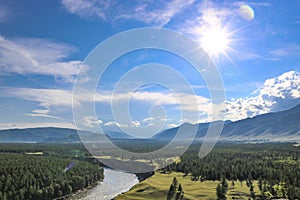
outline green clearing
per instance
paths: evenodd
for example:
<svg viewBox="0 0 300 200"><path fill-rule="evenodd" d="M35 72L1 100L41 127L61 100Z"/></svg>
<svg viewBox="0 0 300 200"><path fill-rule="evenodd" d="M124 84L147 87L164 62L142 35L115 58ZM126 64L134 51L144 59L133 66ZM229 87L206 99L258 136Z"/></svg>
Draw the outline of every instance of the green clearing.
<svg viewBox="0 0 300 200"><path fill-rule="evenodd" d="M149 200L166 199L167 193L174 177L176 177L178 181L182 186L184 191L184 198L194 200L213 200L217 199L216 194L216 186L221 181L206 181L202 182L198 181L192 181L190 176L184 176L184 173L173 172L169 174L156 173L151 177L133 187L130 191L115 198L115 200ZM249 195L250 193L245 181L241 184L239 181L235 181L233 187L231 181L228 181L228 186L227 199L233 199L246 200L250 197ZM256 193L258 192L257 181L254 181L253 186Z"/></svg>

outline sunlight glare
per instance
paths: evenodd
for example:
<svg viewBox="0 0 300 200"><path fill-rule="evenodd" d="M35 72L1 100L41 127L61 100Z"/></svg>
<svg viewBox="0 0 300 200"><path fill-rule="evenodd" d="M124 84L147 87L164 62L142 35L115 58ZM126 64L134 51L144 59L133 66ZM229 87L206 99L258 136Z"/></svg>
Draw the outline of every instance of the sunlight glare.
<svg viewBox="0 0 300 200"><path fill-rule="evenodd" d="M219 27L212 27L205 29L201 36L201 44L202 48L209 54L210 57L218 56L217 57L221 54L226 54L226 51L229 47L229 35L227 31L223 28L223 29Z"/></svg>

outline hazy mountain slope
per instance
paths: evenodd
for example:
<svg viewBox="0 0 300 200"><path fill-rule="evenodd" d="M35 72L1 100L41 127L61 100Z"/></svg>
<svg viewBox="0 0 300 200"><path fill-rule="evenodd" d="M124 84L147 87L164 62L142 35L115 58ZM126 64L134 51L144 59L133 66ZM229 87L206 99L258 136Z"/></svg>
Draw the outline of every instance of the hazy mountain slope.
<svg viewBox="0 0 300 200"><path fill-rule="evenodd" d="M273 140L271 141L279 140L277 141L284 140L300 140L300 105L288 110L274 113L270 113L234 122L225 126L222 132L222 138L232 139L265 140Z"/></svg>
<svg viewBox="0 0 300 200"><path fill-rule="evenodd" d="M116 139L134 139L134 137L125 133L120 130L121 131L105 131L105 134L110 137Z"/></svg>
<svg viewBox="0 0 300 200"><path fill-rule="evenodd" d="M45 127L41 128L34 128L20 129L16 129L0 130L0 142L5 143L10 143L15 142L19 143L26 142L43 142L47 143L68 142L76 142L80 141L80 139L76 130L72 129L64 128ZM83 137L90 138L88 137L93 138L94 133L87 131L82 131L81 133Z"/></svg>
<svg viewBox="0 0 300 200"><path fill-rule="evenodd" d="M274 113L270 113L234 122L228 121L224 123L224 127L220 139L227 140L256 140L279 141L300 141L300 105L288 110ZM180 127L176 127L171 129L165 130L158 134L154 136L155 139L168 140L172 139L175 135ZM198 126L197 138L203 138L208 130L209 123L202 124L197 124L192 126ZM184 139L184 135L180 137ZM187 135L185 138L189 138Z"/></svg>
<svg viewBox="0 0 300 200"><path fill-rule="evenodd" d="M279 112L266 114L234 122L226 121L221 135L220 139L225 140L230 140L234 141L239 140L257 141L255 140L270 141L300 141L300 105L288 110ZM5 130L0 130L0 142L4 143L8 142L35 142L58 143L80 142L80 140L77 131L73 129L61 128L47 127L43 128L13 129ZM196 136L198 138L203 138L206 134L209 124L210 123L195 124L195 125L186 123L178 127L165 130L152 137L152 139L161 140L171 140L176 134L180 128L191 130L198 128ZM100 140L103 135L87 131L82 131L80 136L85 138L85 141L91 141ZM109 138L120 139L134 139L134 137L128 135L120 131L120 132L107 131L106 134ZM178 138L179 140L192 138L191 133L188 131L181 133Z"/></svg>

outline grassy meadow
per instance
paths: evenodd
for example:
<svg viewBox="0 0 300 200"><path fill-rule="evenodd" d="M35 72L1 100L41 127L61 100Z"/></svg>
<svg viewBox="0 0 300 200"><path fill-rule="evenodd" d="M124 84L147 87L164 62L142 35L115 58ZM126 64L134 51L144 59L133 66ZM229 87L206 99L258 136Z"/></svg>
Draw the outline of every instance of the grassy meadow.
<svg viewBox="0 0 300 200"><path fill-rule="evenodd" d="M115 200L149 200L166 199L167 193L174 177L176 177L179 183L181 184L184 191L184 198L192 200L213 200L217 199L216 193L216 189L217 185L220 181L192 181L191 176L184 176L184 173L173 172L169 174L160 173L156 173L151 177L133 187L130 191L115 198ZM228 186L227 199L233 199L246 200L250 197L249 189L244 181L242 184L238 181L235 181L233 187L231 181L228 181ZM253 185L254 185L254 191L258 193L257 181L255 181Z"/></svg>

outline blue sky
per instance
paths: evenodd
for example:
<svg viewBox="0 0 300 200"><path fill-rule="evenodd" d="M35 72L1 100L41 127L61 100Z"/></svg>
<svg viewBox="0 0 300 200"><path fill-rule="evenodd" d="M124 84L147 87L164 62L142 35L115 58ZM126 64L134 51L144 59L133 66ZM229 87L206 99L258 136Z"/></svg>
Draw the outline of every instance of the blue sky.
<svg viewBox="0 0 300 200"><path fill-rule="evenodd" d="M28 127L45 126L74 127L72 108L72 91L78 70L84 68L84 60L97 45L115 34L135 28L154 27L172 29L194 40L208 53L218 69L224 83L226 98L226 111L225 118L233 121L265 113L288 109L300 103L300 59L300 1L287 1L276 0L268 1L202 1L192 0L158 1L144 0L140 1L98 0L85 1L81 0L24 1L18 0L8 1L0 0L0 99L1 103L0 128ZM170 53L153 49L142 49L122 56L113 62L100 81L97 92L95 116L83 116L82 123L87 129L100 125L107 130L113 130L117 127L135 129L150 127L158 124L160 128L170 128L185 122L196 123L210 121L212 103L204 81L186 61ZM168 76L171 88L166 88L160 85L145 85L137 89L128 103L132 119L126 125L115 120L110 109L111 91L118 80L130 69L148 63L158 63L169 66L186 78L194 90L198 105L191 105L191 98L182 87L180 93L173 94L172 89L183 86L174 78ZM214 27L218 33L214 36L218 50L213 52L211 43L208 39ZM116 94L117 101L124 101L125 89L123 93ZM141 79L151 76L164 76L164 74L141 74ZM191 117L182 118L181 113L187 111ZM176 95L185 100L180 105ZM222 36L226 42L220 47Z"/></svg>

